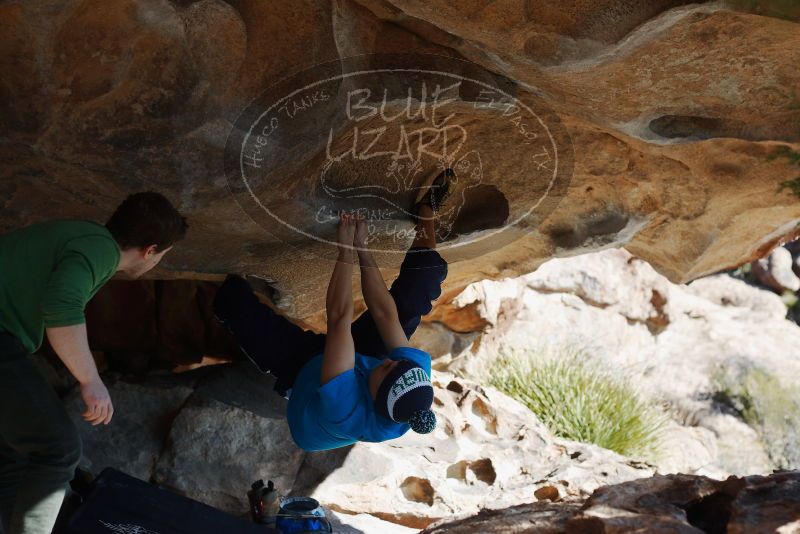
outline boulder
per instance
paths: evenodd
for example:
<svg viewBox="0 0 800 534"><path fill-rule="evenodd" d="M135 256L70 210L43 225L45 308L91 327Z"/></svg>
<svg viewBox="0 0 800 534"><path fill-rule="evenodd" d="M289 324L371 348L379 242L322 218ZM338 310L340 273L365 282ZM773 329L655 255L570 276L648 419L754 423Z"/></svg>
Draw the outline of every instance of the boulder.
<svg viewBox="0 0 800 534"><path fill-rule="evenodd" d="M763 285L775 291L780 294L786 291L797 292L800 288L800 278L793 272L794 262L791 253L785 247L776 247L768 256L758 259L751 264L752 272Z"/></svg>
<svg viewBox="0 0 800 534"><path fill-rule="evenodd" d="M730 501L743 484L737 478L722 482L707 478L688 475L658 475L640 482L624 483L599 489L585 502L580 512L567 523L567 532L581 532L599 530L606 532L630 532L646 526L648 532L663 533L699 534L709 528L719 529L725 522L725 512L724 501Z"/></svg>
<svg viewBox="0 0 800 534"><path fill-rule="evenodd" d="M786 305L775 295L748 284L731 280L731 277L725 274L718 274L696 280L685 287L688 292L719 305L731 309L741 309L743 313L769 318L778 322L786 316Z"/></svg>
<svg viewBox="0 0 800 534"><path fill-rule="evenodd" d="M426 350L434 360L434 368L438 369L450 362L448 358L441 357L459 354L466 349L480 336L480 332L462 333L450 330L449 326L437 321L429 320L426 316L409 341L416 346L424 346ZM435 310L445 306L436 306Z"/></svg>
<svg viewBox="0 0 800 534"><path fill-rule="evenodd" d="M647 264L624 250L608 250L588 255L552 260L527 276L501 281L487 281L470 285L448 303L448 317L457 317L457 309L464 308L468 317L477 313L487 325L461 353L451 352L439 367L484 383L496 358L505 354L526 353L542 359L563 357L576 351L603 367L623 370L620 374L645 396L668 405L677 424L668 428L663 456L652 459L662 472L690 472L718 477L770 472L772 467L793 467L784 459L795 454L792 447L784 447L778 455L773 444L792 441L791 424L778 424L783 416L778 412L765 416L770 423L754 431L743 422L741 413L719 403L724 389L739 391L721 383L727 369L752 368L775 380L776 387L787 388L781 395L792 396L800 368L800 327L785 319L786 308L779 296L723 274L682 285L673 284ZM782 428L785 435L779 439L771 429L768 436L761 434L764 428ZM757 404L775 406L780 397L776 392L774 401Z"/></svg>
<svg viewBox="0 0 800 534"><path fill-rule="evenodd" d="M503 509L483 509L477 515L443 520L422 531L425 534L444 534L452 532L467 534L559 534L563 533L567 521L580 509L581 503L577 501L560 503L538 502L519 505Z"/></svg>
<svg viewBox="0 0 800 534"><path fill-rule="evenodd" d="M438 247L450 264L445 296L454 295L472 283L520 276L558 258L522 281L486 282L431 318L460 335L427 329L452 371L476 378L506 348L570 342L609 367L634 373L643 392L678 409L676 435L685 456L671 459L669 471L764 473L763 446L740 426L729 432L714 401L716 371L734 359L749 360L788 388L799 372L797 327L778 320L775 299L741 300L708 299L692 289L674 285L752 261L798 234L797 165L798 19L794 10L772 10L772 2L596 1L495 2L432 0L301 0L280 2L204 0L33 0L0 3L0 161L0 232L51 218L76 217L104 221L126 194L148 188L165 193L188 216L191 231L151 277L217 280L230 271L264 278L281 312L297 320L319 318L332 266L331 217L338 209L367 209L384 230L379 241L392 243L380 260L387 281L395 275L413 226L406 212L441 165L456 165L461 181L440 225L446 230ZM309 487L331 507L420 527L453 514L529 503L540 487L555 487L565 503L537 502L534 511L556 531L563 523L557 510L598 487L652 474L653 469L594 447L556 439L520 405L463 379L441 379L437 386L439 431L424 439L411 435L390 444L360 444L332 459L307 459L291 442L280 402L266 384L226 368L192 393L115 385L121 415L138 413L118 429L86 429L92 466L113 462L210 504L238 513L245 508L244 491L255 478L273 478L282 488ZM292 97L292 90L365 67L379 71L399 57L471 74L448 109L471 150L454 156L421 150L437 129L375 142L376 157L357 146L358 132L379 133L393 115L393 132L407 132L418 127L398 96L372 117L349 118L353 84L293 101L279 120L296 126L273 137L253 135L250 142L268 147L248 161L263 171L253 184L241 181L243 139L272 98ZM181 315L183 307L157 309L176 318L177 334L159 337L178 362L196 363L208 348L207 294L186 285L177 293L198 298L197 313ZM505 120L480 92L487 85L517 104L530 104L538 121ZM391 216L381 218L388 199L342 193L401 184ZM664 525L688 529L673 501L657 494ZM721 495L714 482L672 478L680 491ZM143 322L130 337L151 350L158 325ZM603 265L589 267L569 257L603 249ZM760 508L742 505L742 530L753 530ZM778 495L795 483L788 478L763 494ZM386 156L405 144L417 159ZM182 405L165 439L164 416ZM404 89L402 77L372 88ZM123 458L105 449L106 430ZM596 507L588 507L586 521L602 520ZM792 512L775 500L772 517ZM740 439L748 459L732 457ZM157 306L154 292L136 306ZM381 90L362 109L375 109ZM71 413L80 409L73 389Z"/></svg>
<svg viewBox="0 0 800 534"><path fill-rule="evenodd" d="M721 468L718 476L723 473L770 473L776 464L776 458L771 458L767 450L769 446L762 435L736 415L714 410L708 410L699 418L700 426L682 428L699 431L703 430L711 433L713 445L709 445L707 450L714 450L717 454L712 456L711 463L717 463ZM706 472L711 474L711 469Z"/></svg>
<svg viewBox="0 0 800 534"><path fill-rule="evenodd" d="M712 532L797 532L800 518L800 472L784 472L767 476L735 477L722 481L687 475L658 476L648 479L637 480L603 488L594 493L585 503L580 512L567 523L567 532L580 532L601 530L605 532L628 532L645 527L648 532L684 532L689 533Z"/></svg>
<svg viewBox="0 0 800 534"><path fill-rule="evenodd" d="M731 512L727 530L731 534L743 534L760 530L770 532L800 532L800 472L790 472L776 473L769 476L755 476L747 478L745 487L738 493L731 505Z"/></svg>
<svg viewBox="0 0 800 534"><path fill-rule="evenodd" d="M248 509L247 492L252 482L260 479L273 481L282 493L287 493L294 483L305 453L294 444L285 417L285 400L272 391L273 380L253 370L249 363L220 367L211 371L196 389L172 424L164 449L156 465L155 481L192 498L238 515L245 513Z"/></svg>
<svg viewBox="0 0 800 534"><path fill-rule="evenodd" d="M105 467L113 467L133 476L147 481L151 479L174 420L193 391L193 384L184 377L155 377L141 383L127 383L120 380L106 382L115 410L111 423L107 425L91 426L79 416L85 409L78 387L73 389L64 401L67 410L79 430L83 444L83 456L80 466L97 476Z"/></svg>
<svg viewBox="0 0 800 534"><path fill-rule="evenodd" d="M319 472L329 468L328 476L316 484L311 495L335 511L354 514L365 513L408 527L423 528L435 521L457 514L474 513L483 508L502 508L530 501L538 489L545 487L551 498L553 490L562 498L584 497L602 485L649 475L654 472L649 466L629 460L598 447L556 438L522 405L491 388L483 387L469 381L438 374L435 378L435 411L439 420L434 434L422 436L410 432L398 440L384 443L357 443L344 455L337 451L309 454L298 475L299 480L309 477L304 471Z"/></svg>
<svg viewBox="0 0 800 534"><path fill-rule="evenodd" d="M588 532L619 533L638 532L698 534L702 533L797 532L800 519L800 472L783 472L767 476L735 477L722 481L691 475L659 475L600 488L582 503L578 502L525 504L500 510L484 510L474 516L442 521L425 530L422 534L435 534L448 532L471 533L506 533L549 534L553 533L582 534Z"/></svg>
<svg viewBox="0 0 800 534"><path fill-rule="evenodd" d="M272 479L279 488L291 487L303 459L303 452L294 445L284 418L266 418L212 399L195 396L189 400L172 425L165 449L158 461L154 478L156 482L192 498L237 515L244 514L248 509L247 493L253 481Z"/></svg>
<svg viewBox="0 0 800 534"><path fill-rule="evenodd" d="M330 521L334 531L338 534L364 534L374 532L379 532L382 534L416 534L418 530L381 520L373 516L365 514L360 514L354 515L339 513L329 510L325 514Z"/></svg>

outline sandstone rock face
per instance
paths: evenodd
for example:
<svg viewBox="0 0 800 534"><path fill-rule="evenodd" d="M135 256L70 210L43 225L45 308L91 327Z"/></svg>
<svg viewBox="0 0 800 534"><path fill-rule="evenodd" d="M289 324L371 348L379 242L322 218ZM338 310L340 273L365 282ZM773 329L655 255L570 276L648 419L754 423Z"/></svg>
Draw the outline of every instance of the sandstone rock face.
<svg viewBox="0 0 800 534"><path fill-rule="evenodd" d="M272 391L273 380L251 368L249 363L219 368L199 384L194 393L173 423L154 474L155 481L188 496L238 515L249 509L246 493L251 483L259 479L271 480L285 492L293 485L305 453L294 444L285 417L285 400Z"/></svg>
<svg viewBox="0 0 800 534"><path fill-rule="evenodd" d="M351 447L319 453L305 453L294 445L285 421L285 401L272 391L272 380L240 363L169 377L153 377L141 384L108 381L117 412L110 426L97 428L78 421L81 405L77 390L70 393L65 402L79 427L85 444L83 467L95 473L112 466L239 516L247 511L246 490L259 478L274 480L282 494L311 495L336 514L342 529L385 529L399 533L428 526L432 522L462 514L473 514L484 508L504 508L536 500L549 503L584 499L600 486L653 475L653 467L597 447L556 438L524 406L490 388L440 373L435 385L435 410L440 423L434 434L424 437L412 433L387 443L359 443Z"/></svg>
<svg viewBox="0 0 800 534"><path fill-rule="evenodd" d="M730 10L715 2L686 5L685 0L627 1L462 2L399 0L292 1L34 0L0 5L0 64L4 73L0 118L4 172L0 189L0 229L7 230L48 217L84 217L103 220L126 193L147 188L166 192L190 217L190 237L172 253L158 277L211 277L233 271L263 275L279 290L280 306L295 318L308 318L321 309L331 266L325 258L330 250L304 234L283 235L279 225L252 218L256 204L231 193L224 165L225 146L240 112L266 89L290 75L324 62L373 53L425 53L474 62L483 79L500 79L517 97L539 99L571 139L562 155L569 179L558 192L558 208L510 228L503 240L445 254L452 263L447 288L456 290L480 279L521 275L549 259L622 244L674 281L684 281L759 257L778 241L796 232L800 203L778 184L797 176L788 158L770 158L780 147L797 149L797 113L793 90L800 85L797 53L800 37L796 22ZM484 184L464 200L459 232L466 237L511 223L520 202L530 200L525 181L537 168L521 156L520 144L496 129L474 127L485 156L503 155L486 168ZM281 145L287 167L268 161L282 179L274 207L297 215L312 210L319 188L309 186L325 167L318 151L295 152ZM381 181L383 169L363 162L341 175ZM400 260L386 259L388 278ZM334 143L347 143L347 133L337 132ZM414 187L431 178L425 174L413 179ZM463 94L463 101L472 105L475 96Z"/></svg>
<svg viewBox="0 0 800 534"><path fill-rule="evenodd" d="M787 155L800 149L796 88L800 86L798 22L734 10L720 2L576 0L538 1L305 0L274 2L255 0L32 0L0 4L0 162L0 232L53 217L83 217L103 221L126 194L147 188L164 192L189 216L191 231L154 277L219 279L227 271L258 275L275 288L276 302L291 318L318 319L330 273L330 246L316 239L332 225L312 219L330 175L337 191L366 185L384 187L398 171L361 158L350 166L331 167L325 153L327 131L335 148L353 143L354 129L339 128L342 110L326 104L314 107L315 127L270 144L265 167L276 182L261 183L250 196L230 175L227 144L243 132L240 114L267 90L318 64L372 54L426 54L468 62L477 79L498 84L521 101L536 102L559 142L559 183L536 216L515 220L540 191L528 179L540 170L513 135L477 112L478 94L459 91L453 115L488 159L455 158L465 179L479 167L481 182L457 197L460 210L441 252L451 263L444 302L473 282L528 274L548 260L622 246L654 269L622 252L605 252L599 268L564 259L510 284L482 282L436 312L439 324L422 331L448 356L438 366L477 378L503 347L579 342L593 359L636 373L643 391L670 404L677 415L669 437L682 454L663 460L658 469L710 474L769 472L772 460L752 428L712 403L716 372L756 366L785 384L800 371L797 329L781 322L781 302L721 278L686 287L671 286L750 261L798 233L800 202L784 182L796 179L798 170ZM169 386L114 384L112 394L120 399L114 429L82 429L88 444L86 466L116 465L232 512L243 512L244 492L255 477L275 478L283 488L311 488L330 507L420 527L460 512L531 502L544 486L558 490L539 493L546 501L514 507L512 520L497 512L478 516L480 532L546 529L557 532L570 523L577 500L599 487L651 475L654 469L593 447L556 439L519 405L460 377L437 384L437 410L443 423L435 451L413 435L393 444L365 444L314 459L294 449L268 381L215 369L199 384ZM775 475L735 491L709 479L659 478L599 494L578 516L611 531L630 514L651 514L646 502L625 500L646 493L666 526L693 531L685 500L721 495L738 502L726 524L732 532L792 526L796 478ZM407 210L436 167L427 160L420 174L406 174L400 206ZM301 221L291 233L258 210L266 192L272 211ZM385 235L400 250L410 242L408 218L393 217L398 232ZM379 210L383 205L357 196L332 207ZM396 273L399 256L380 258L388 280ZM142 340L152 341L155 325L142 323ZM74 415L81 409L74 391L68 401ZM197 349L176 359L194 361ZM362 124L378 131L374 116ZM99 446L110 438L114 451Z"/></svg>
<svg viewBox="0 0 800 534"><path fill-rule="evenodd" d="M294 484L305 453L294 445L285 418L285 400L272 391L273 380L241 363L177 375L152 376L140 383L131 383L105 376L115 408L114 418L108 426L94 427L83 422L80 416L83 406L78 389L73 389L65 398L65 404L81 434L84 445L84 457L80 466L96 475L105 467L114 467L144 480L151 481L192 498L237 515L244 515L248 509L246 492L256 479L272 479L285 495Z"/></svg>
<svg viewBox="0 0 800 534"><path fill-rule="evenodd" d="M200 362L203 356L231 359L238 355L238 347L232 336L213 317L212 304L218 283L194 280L139 280L133 281L113 280L98 291L86 308L87 329L91 349L103 352L111 369L129 374L147 374L148 370L157 367L157 363L188 364Z"/></svg>
<svg viewBox="0 0 800 534"><path fill-rule="evenodd" d="M785 318L786 308L778 296L722 274L698 280L687 286L674 284L623 250L608 250L594 254L550 261L529 275L504 281L487 281L471 285L451 301L439 318L456 318L461 307L469 318L476 314L489 326L470 335L472 340L461 352L442 352L433 365L485 383L491 365L503 354L530 353L539 358L558 357L563 351L578 350L587 358L628 378L642 394L669 406L676 424L668 427L664 456L657 462L661 472L694 472L720 477L732 474L768 473L774 465L788 467L780 454L767 450L782 439L794 440L790 427L784 427L785 438L763 436L742 421L730 407L717 402L727 389L741 389L723 385L727 376L746 376L751 371L775 378L775 384L794 392L800 367L800 328ZM425 328L418 341L433 340L431 351L454 343L435 343L445 323ZM782 406L793 407L797 401L787 397ZM450 336L464 335L449 331Z"/></svg>
<svg viewBox="0 0 800 534"><path fill-rule="evenodd" d="M161 383L153 379L148 383L134 385L119 381L109 385L109 392L112 397L115 409L113 424L106 426L90 426L79 416L85 408L78 389L74 389L65 400L67 409L80 431L83 444L83 458L80 466L95 474L110 466L120 468L131 475L144 480L150 480L162 451L173 420L181 410L186 400L193 392L192 384L174 380Z"/></svg>
<svg viewBox="0 0 800 534"><path fill-rule="evenodd" d="M435 379L436 399L434 407L439 423L432 437L410 433L397 440L380 444L358 443L342 458L342 452L314 453L315 458L301 468L298 478L305 479L304 469L322 470L327 462L329 475L314 488L312 495L335 510L348 513L366 513L410 527L422 528L436 520L485 508L501 508L531 501L584 497L601 485L648 476L654 471L649 466L628 460L609 451L597 447L555 438L524 406L492 389L441 374ZM295 491L306 491L308 487L296 487ZM544 489L536 498L536 490ZM333 456L329 464L326 456Z"/></svg>
<svg viewBox="0 0 800 534"><path fill-rule="evenodd" d="M156 481L185 495L228 511L240 513L248 508L246 492L252 482L259 479L272 479L278 487L290 487L302 461L303 452L294 446L284 417L267 418L213 400L198 398L189 402L173 423L165 452L159 459L155 475Z"/></svg>
<svg viewBox="0 0 800 534"><path fill-rule="evenodd" d="M608 533L638 532L698 534L704 532L798 532L800 528L800 472L770 474L770 476L734 477L721 481L690 475L657 476L600 488L581 505L573 503L547 504L536 503L509 508L504 510L484 511L473 517L439 523L424 531L425 534L435 534L448 532L477 533L525 532L531 534L603 532Z"/></svg>
<svg viewBox="0 0 800 534"><path fill-rule="evenodd" d="M720 482L728 474L768 473L775 465L775 446L792 453L795 433L783 432L766 443L764 431L744 423L734 404L720 405L718 376L745 374L757 369L777 378L774 384L791 386L796 378L798 327L784 318L787 309L777 296L721 274L678 287L626 251L612 250L549 262L533 273L517 279L476 283L440 307L413 342L430 349L434 357L438 430L428 437L411 434L384 444L361 443L336 451L306 454L294 448L284 418L285 402L272 391L272 381L243 362L166 378L151 377L138 385L112 380L111 393L118 410L111 426L98 429L79 423L87 445L83 465L96 472L109 464L238 515L244 513L248 485L257 478L272 478L285 493L314 496L335 513L343 531L407 531L429 527L431 532L580 532L597 528L620 532L636 529L695 532L715 524L722 510L730 530L757 531L768 520L790 532L794 510L794 474ZM479 385L463 375L486 379L486 369L503 351L572 345L579 346L590 359L632 375L643 393L668 405L673 418L665 434L664 453L653 466L594 446L556 438L522 405L491 388ZM81 406L76 390L66 400L76 418ZM691 472L712 477L655 475L673 472Z"/></svg>
<svg viewBox="0 0 800 534"><path fill-rule="evenodd" d="M771 317L777 322L786 315L786 308L779 298L775 298L774 294L765 291L761 291L749 285L733 281L727 276L722 275L718 276L712 276L696 280L686 287L689 292L720 306L730 309L742 309L744 314L749 312L756 317L766 318Z"/></svg>
<svg viewBox="0 0 800 534"><path fill-rule="evenodd" d="M766 257L755 261L752 265L754 273L763 284L776 292L781 293L785 291L790 291L794 292L800 290L800 279L793 271L794 262L790 251L783 247L779 247L774 250Z"/></svg>
<svg viewBox="0 0 800 534"><path fill-rule="evenodd" d="M741 486L735 479L721 482L706 478L687 475L655 476L643 484L622 484L612 487L601 488L587 500L579 513L568 522L568 530L579 531L594 528L606 529L612 532L623 532L633 530L646 524L648 531L655 532L699 533L705 531L701 527L709 527L724 523L724 509L721 505L715 510L712 495L719 492L722 500L727 496L729 500ZM698 524L698 512L694 507L703 509L704 505L712 509L706 512L710 517L702 517L702 523ZM691 524L688 515L693 515Z"/></svg>
<svg viewBox="0 0 800 534"><path fill-rule="evenodd" d="M563 534L566 523L580 508L581 502L564 502L560 503L540 502L534 502L504 509L494 510L482 510L478 515L452 520L445 520L437 523L422 532L429 534L442 534L453 532L468 534Z"/></svg>
<svg viewBox="0 0 800 534"><path fill-rule="evenodd" d="M330 519L333 530L338 534L362 534L372 532L379 532L383 534L414 534L418 532L418 529L413 529L378 519L373 516L365 514L352 515L339 513L332 511L326 511L326 516Z"/></svg>

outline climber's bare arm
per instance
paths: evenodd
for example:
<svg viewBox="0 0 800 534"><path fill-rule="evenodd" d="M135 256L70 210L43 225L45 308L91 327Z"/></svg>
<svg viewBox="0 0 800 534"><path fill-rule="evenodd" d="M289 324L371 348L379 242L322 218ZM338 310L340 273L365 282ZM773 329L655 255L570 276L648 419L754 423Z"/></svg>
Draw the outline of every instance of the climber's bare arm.
<svg viewBox="0 0 800 534"><path fill-rule="evenodd" d="M321 384L324 385L341 374L354 368L355 362L355 353L354 344L351 332L351 321L341 320L332 323L329 319L322 366L321 373Z"/></svg>
<svg viewBox="0 0 800 534"><path fill-rule="evenodd" d="M323 385L343 373L354 368L355 362L355 352L351 329L353 313L352 277L353 269L353 251L352 247L355 224L350 215L342 215L339 225L337 237L340 243L339 254L328 288L326 298L327 322L327 333L321 371L321 384Z"/></svg>
<svg viewBox="0 0 800 534"><path fill-rule="evenodd" d="M367 227L365 219L358 219L356 227L355 242L358 252L361 274L361 281L362 293L369 311L387 350L391 351L399 347L408 346L408 340L400 324L396 305L394 300L387 288L377 264L371 253L364 245L367 233Z"/></svg>

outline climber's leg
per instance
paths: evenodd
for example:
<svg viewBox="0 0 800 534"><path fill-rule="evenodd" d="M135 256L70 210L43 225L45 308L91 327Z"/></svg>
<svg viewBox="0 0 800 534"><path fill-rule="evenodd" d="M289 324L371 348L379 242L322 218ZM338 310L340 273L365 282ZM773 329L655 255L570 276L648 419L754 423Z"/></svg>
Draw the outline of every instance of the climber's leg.
<svg viewBox="0 0 800 534"><path fill-rule="evenodd" d="M415 239L411 246L411 250L418 248L426 248L432 250L436 248L436 239L434 222L435 216L431 206L424 204L420 204L417 209L418 219L415 229Z"/></svg>
<svg viewBox="0 0 800 534"><path fill-rule="evenodd" d="M304 364L324 350L325 335L304 330L259 301L246 280L237 276L228 276L217 292L214 302L214 314L232 332L245 355L264 373L270 372L277 377L276 391L283 395L292 387L295 377Z"/></svg>

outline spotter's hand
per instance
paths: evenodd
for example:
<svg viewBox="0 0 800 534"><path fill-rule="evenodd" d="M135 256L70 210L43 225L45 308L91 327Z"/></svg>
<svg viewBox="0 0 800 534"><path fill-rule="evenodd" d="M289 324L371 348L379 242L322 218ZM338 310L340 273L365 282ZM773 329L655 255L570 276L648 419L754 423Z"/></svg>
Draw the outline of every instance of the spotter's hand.
<svg viewBox="0 0 800 534"><path fill-rule="evenodd" d="M114 411L113 405L108 390L100 378L80 385L81 396L86 406L86 410L82 415L83 419L95 426L101 424L107 425L111 421Z"/></svg>

